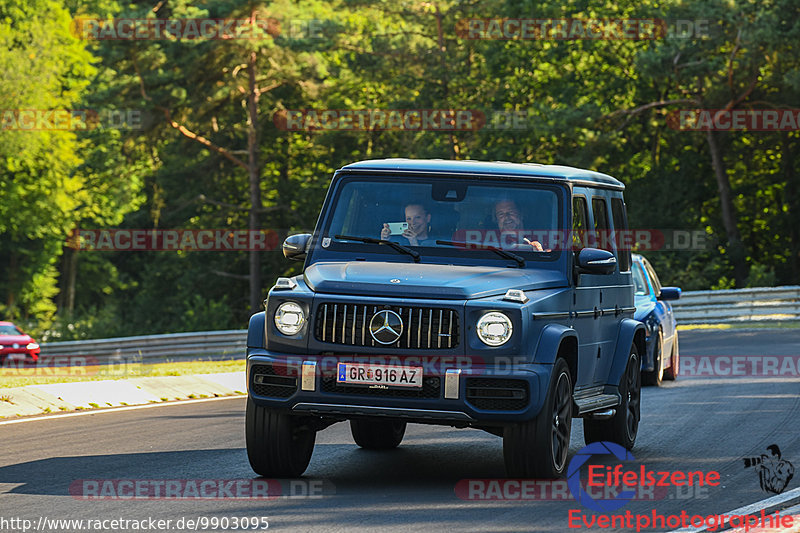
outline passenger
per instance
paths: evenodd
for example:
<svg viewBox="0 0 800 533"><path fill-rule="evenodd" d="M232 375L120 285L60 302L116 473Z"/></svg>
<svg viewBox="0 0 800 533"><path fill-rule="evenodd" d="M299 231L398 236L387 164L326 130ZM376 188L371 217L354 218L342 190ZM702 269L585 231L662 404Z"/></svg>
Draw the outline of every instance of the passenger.
<svg viewBox="0 0 800 533"><path fill-rule="evenodd" d="M498 228L501 232L507 231L520 232L525 230L521 211L513 200L507 199L501 199L495 203L494 210L494 218L497 224ZM531 246L534 251L544 251L542 245L537 241L530 241L527 237L523 237L524 243L520 243L516 246L523 247Z"/></svg>
<svg viewBox="0 0 800 533"><path fill-rule="evenodd" d="M431 215L423 204L419 203L410 203L404 207L405 221L408 225L402 234L403 239L408 242L401 242L401 244L407 244L412 246L431 245L435 245L435 239L429 236L431 219ZM384 223L380 235L381 239L387 240L391 236L391 232L388 223Z"/></svg>

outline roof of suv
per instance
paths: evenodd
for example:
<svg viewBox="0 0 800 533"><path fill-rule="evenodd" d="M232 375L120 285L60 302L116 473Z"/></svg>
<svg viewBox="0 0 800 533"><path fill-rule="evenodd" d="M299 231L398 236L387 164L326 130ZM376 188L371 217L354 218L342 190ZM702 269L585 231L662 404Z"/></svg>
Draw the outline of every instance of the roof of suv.
<svg viewBox="0 0 800 533"><path fill-rule="evenodd" d="M583 182L602 187L617 189L624 189L624 184L618 180L608 175L593 171L558 165L545 165L529 163L513 163L502 161L487 162L470 160L414 159L395 158L389 159L368 160L354 163L341 167L343 171L361 170L380 171L460 174L491 175L538 178L561 179L577 183Z"/></svg>

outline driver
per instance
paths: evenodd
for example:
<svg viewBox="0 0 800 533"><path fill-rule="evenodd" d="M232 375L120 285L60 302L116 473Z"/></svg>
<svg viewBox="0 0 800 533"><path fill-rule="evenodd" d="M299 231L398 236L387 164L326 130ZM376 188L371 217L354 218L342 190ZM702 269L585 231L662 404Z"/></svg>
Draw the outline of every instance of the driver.
<svg viewBox="0 0 800 533"><path fill-rule="evenodd" d="M511 231L518 232L524 230L522 215L521 211L513 200L509 199L501 199L495 203L494 210L494 218L500 231ZM542 245L537 241L532 241L525 237L522 238L526 244L519 243L519 247L531 246L534 251L544 251Z"/></svg>

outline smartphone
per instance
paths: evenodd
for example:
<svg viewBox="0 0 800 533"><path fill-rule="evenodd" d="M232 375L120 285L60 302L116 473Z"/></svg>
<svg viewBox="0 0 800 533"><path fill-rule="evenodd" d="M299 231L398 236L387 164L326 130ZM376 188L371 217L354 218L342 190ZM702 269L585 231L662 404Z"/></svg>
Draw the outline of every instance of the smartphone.
<svg viewBox="0 0 800 533"><path fill-rule="evenodd" d="M390 231L390 235L402 235L404 231L408 228L408 222L398 222L396 223L388 223Z"/></svg>

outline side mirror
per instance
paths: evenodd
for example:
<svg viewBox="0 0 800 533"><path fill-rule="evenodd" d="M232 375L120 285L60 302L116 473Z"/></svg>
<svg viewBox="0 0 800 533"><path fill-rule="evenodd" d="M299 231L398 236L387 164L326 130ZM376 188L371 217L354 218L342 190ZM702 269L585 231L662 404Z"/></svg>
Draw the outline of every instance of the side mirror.
<svg viewBox="0 0 800 533"><path fill-rule="evenodd" d="M284 255L287 259L301 261L305 260L307 247L312 237L312 234L297 234L286 238L282 246L282 250Z"/></svg>
<svg viewBox="0 0 800 533"><path fill-rule="evenodd" d="M682 290L678 287L662 287L658 299L663 301L676 300L680 298Z"/></svg>
<svg viewBox="0 0 800 533"><path fill-rule="evenodd" d="M605 250L594 248L582 248L577 256L576 263L576 270L578 274L610 274L615 271L617 262L615 256L610 252Z"/></svg>

